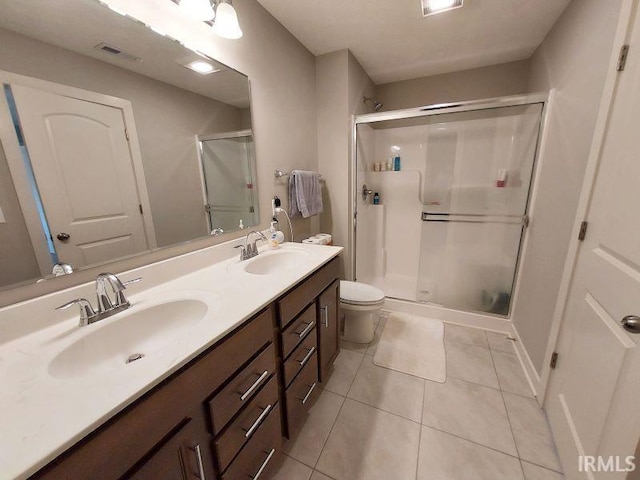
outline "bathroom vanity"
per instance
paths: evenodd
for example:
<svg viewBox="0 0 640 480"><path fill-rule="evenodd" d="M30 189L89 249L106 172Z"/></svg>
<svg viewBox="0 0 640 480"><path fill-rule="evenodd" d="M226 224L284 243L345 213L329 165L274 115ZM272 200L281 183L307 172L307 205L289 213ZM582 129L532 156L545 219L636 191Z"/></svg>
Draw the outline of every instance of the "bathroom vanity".
<svg viewBox="0 0 640 480"><path fill-rule="evenodd" d="M82 328L77 325L77 313L53 326L0 346L0 358L29 353L30 348L45 349L38 359L11 358L3 367L4 378L9 368L22 370L10 374L0 406L6 407L14 396L11 408L2 409L1 464L10 478L57 479L214 479L267 478L277 464L283 438L294 433L303 421L338 352L339 258L342 248L286 244L277 251L267 251L244 263L234 257L131 296L131 313L121 313ZM184 310L185 331L173 330L165 343L161 334L136 344L143 356L130 363L110 364L106 357L118 357L129 336L138 336L133 322L146 321L145 312L154 312L154 316L167 318ZM113 331L123 336L115 347L108 346ZM54 295L60 300L74 294L67 291ZM92 339L107 339L101 348ZM145 277L144 267L133 274ZM204 255L198 251L186 256ZM34 367L30 375L23 371Z"/></svg>

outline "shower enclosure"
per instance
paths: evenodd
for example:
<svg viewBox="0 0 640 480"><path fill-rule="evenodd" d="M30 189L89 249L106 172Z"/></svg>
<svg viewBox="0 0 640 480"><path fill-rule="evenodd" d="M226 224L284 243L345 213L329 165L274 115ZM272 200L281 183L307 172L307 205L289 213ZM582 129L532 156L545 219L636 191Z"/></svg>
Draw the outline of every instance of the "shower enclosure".
<svg viewBox="0 0 640 480"><path fill-rule="evenodd" d="M528 208L546 95L528 95L363 115L355 117L354 135L355 155L353 186L354 193L353 278L380 287L388 297L473 312L481 312L504 316L509 314L521 247L529 220ZM386 170L396 163L395 157L400 157L400 171Z"/></svg>

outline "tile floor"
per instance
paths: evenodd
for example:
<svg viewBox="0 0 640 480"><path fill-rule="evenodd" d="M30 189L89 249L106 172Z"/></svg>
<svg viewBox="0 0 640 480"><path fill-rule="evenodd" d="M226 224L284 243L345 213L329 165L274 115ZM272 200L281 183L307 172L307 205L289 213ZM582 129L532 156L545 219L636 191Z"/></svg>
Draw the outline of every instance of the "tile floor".
<svg viewBox="0 0 640 480"><path fill-rule="evenodd" d="M440 384L373 365L373 356L385 322L384 314L372 343L365 346L344 342L333 373L311 410L304 426L296 437L285 444L285 459L274 480L564 480L545 414L534 398L510 341L502 334L454 325L445 324L445 345L447 360L447 382Z"/></svg>

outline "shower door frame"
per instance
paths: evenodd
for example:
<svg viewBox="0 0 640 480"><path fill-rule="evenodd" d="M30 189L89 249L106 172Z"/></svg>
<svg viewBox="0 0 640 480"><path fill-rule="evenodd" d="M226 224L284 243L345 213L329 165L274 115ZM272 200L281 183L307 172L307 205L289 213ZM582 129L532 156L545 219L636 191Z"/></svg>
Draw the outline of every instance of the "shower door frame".
<svg viewBox="0 0 640 480"><path fill-rule="evenodd" d="M541 92L476 100L435 104L413 108L357 115L352 116L351 156L349 165L350 177L351 201L349 207L349 217L351 223L349 245L351 256L349 264L348 279L354 281L356 277L357 249L357 204L359 192L358 185L357 156L357 127L360 125L387 121L475 111L542 103L540 122L533 163L533 170L530 182L525 211L526 222L521 236L514 274L510 307L507 315L499 315L486 312L459 310L434 304L424 304L438 308L462 312L474 315L496 317L500 319L510 319L516 301L518 280L525 244L525 236L528 225L528 218L531 207L534 188L538 171L539 158L547 118L548 107L553 94L553 89L549 92ZM393 299L420 305L424 305L407 299Z"/></svg>

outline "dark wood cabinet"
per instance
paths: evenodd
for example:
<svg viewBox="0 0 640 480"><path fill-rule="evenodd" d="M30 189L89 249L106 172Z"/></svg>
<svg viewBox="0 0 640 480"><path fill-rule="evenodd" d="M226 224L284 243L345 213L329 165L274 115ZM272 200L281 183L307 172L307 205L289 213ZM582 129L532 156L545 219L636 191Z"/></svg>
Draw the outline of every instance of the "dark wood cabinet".
<svg viewBox="0 0 640 480"><path fill-rule="evenodd" d="M339 260L335 258L295 286L277 301L277 314L275 326L281 401L283 411L283 434L290 439L304 421L307 412L319 392L318 381L326 381L330 372L331 366L339 351L339 332L338 328L339 308Z"/></svg>
<svg viewBox="0 0 640 480"><path fill-rule="evenodd" d="M317 304L318 314L318 319L317 328L318 332L319 368L319 375L320 381L324 383L328 378L333 363L339 352L339 324L340 294L339 290L340 282L336 279L318 298Z"/></svg>
<svg viewBox="0 0 640 480"><path fill-rule="evenodd" d="M209 446L209 436L204 428L204 422L199 414L194 417L187 417L163 440L151 454L141 460L138 465L134 466L133 471L125 474L124 478L129 478L133 480L157 480L163 478L175 480L191 480L214 479L214 472L211 460L212 456Z"/></svg>
<svg viewBox="0 0 640 480"><path fill-rule="evenodd" d="M334 258L293 287L278 299L122 411L32 476L33 480L229 480L253 478L267 479L279 463L282 438L301 424L318 391L319 378L325 381L338 351L339 268L338 259Z"/></svg>

